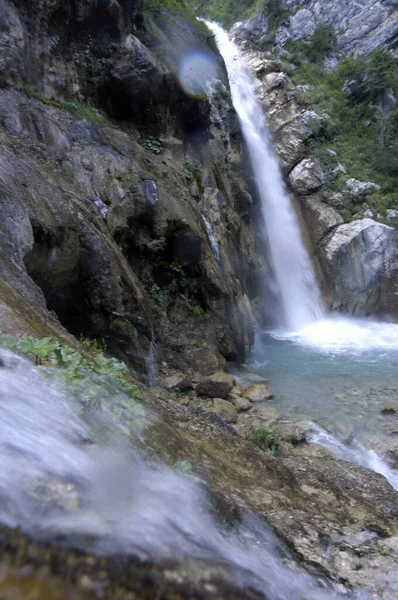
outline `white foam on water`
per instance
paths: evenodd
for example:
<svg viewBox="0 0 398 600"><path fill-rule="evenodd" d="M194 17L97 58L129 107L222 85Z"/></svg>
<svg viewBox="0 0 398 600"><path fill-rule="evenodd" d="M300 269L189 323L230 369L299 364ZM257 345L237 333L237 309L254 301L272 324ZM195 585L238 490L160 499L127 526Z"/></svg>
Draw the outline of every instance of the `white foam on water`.
<svg viewBox="0 0 398 600"><path fill-rule="evenodd" d="M384 459L373 450L365 447L359 441L355 440L348 444L343 443L325 430L313 423L312 422L313 432L310 442L322 445L327 448L338 458L361 465L385 477L392 487L398 491L398 471L392 469Z"/></svg>
<svg viewBox="0 0 398 600"><path fill-rule="evenodd" d="M281 331L272 331L271 335L276 338L291 341L295 343L321 352L336 353L359 353L377 351L398 351L398 324L337 316L319 320L293 332Z"/></svg>

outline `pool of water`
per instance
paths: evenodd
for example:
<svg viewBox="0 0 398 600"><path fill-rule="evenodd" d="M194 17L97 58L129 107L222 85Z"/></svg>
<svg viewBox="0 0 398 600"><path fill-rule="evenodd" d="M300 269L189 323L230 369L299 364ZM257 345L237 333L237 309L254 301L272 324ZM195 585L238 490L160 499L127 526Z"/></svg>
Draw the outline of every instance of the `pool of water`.
<svg viewBox="0 0 398 600"><path fill-rule="evenodd" d="M368 447L383 451L383 447L395 437L398 443L398 433L394 436L390 430L398 424L398 415L382 415L381 410L386 405L393 405L398 411L398 325L373 321L348 319L337 317L316 322L297 332L290 334L278 331L259 333L249 363L255 372L267 378L275 395L273 403L285 417L301 417L315 421L341 440L354 437Z"/></svg>

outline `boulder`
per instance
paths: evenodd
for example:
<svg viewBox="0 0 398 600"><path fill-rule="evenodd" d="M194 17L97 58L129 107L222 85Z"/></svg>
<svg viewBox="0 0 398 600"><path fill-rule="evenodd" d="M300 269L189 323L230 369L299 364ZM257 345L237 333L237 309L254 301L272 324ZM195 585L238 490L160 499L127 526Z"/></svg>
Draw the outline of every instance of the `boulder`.
<svg viewBox="0 0 398 600"><path fill-rule="evenodd" d="M227 373L222 372L218 372L202 379L196 387L196 392L201 396L205 396L213 398L227 398L233 388L235 381L233 376Z"/></svg>
<svg viewBox="0 0 398 600"><path fill-rule="evenodd" d="M311 424L306 422L296 422L294 423L290 423L284 426L280 431L280 435L283 440L293 445L297 445L309 442L311 435L313 430Z"/></svg>
<svg viewBox="0 0 398 600"><path fill-rule="evenodd" d="M249 411L252 407L252 403L247 399L241 396L236 394L232 394L231 397L232 404L234 405L238 413Z"/></svg>
<svg viewBox="0 0 398 600"><path fill-rule="evenodd" d="M363 182L354 178L350 178L346 183L347 190L351 195L355 197L364 198L372 194L372 193L381 189L379 185L372 182Z"/></svg>
<svg viewBox="0 0 398 600"><path fill-rule="evenodd" d="M381 413L385 415L392 415L397 413L398 412L397 407L396 407L392 405L386 405L381 409Z"/></svg>
<svg viewBox="0 0 398 600"><path fill-rule="evenodd" d="M263 384L253 384L247 388L242 392L242 396L252 402L261 402L269 400L273 398L273 393Z"/></svg>
<svg viewBox="0 0 398 600"><path fill-rule="evenodd" d="M182 391L187 390L192 388L192 383L189 377L182 373L176 373L165 378L162 383L164 388L169 391L173 391L178 390Z"/></svg>
<svg viewBox="0 0 398 600"><path fill-rule="evenodd" d="M220 398L215 398L213 402L213 412L218 416L224 420L229 423L236 423L238 416L237 410L236 409L231 402Z"/></svg>
<svg viewBox="0 0 398 600"><path fill-rule="evenodd" d="M293 170L290 174L289 179L293 190L303 195L312 193L319 189L326 181L326 177L319 160L313 157L309 157L301 161Z"/></svg>
<svg viewBox="0 0 398 600"><path fill-rule="evenodd" d="M302 204L314 244L318 245L321 240L338 226L345 222L339 213L331 207L320 200L316 197L304 197L302 200Z"/></svg>
<svg viewBox="0 0 398 600"><path fill-rule="evenodd" d="M117 53L113 58L113 67L110 80L108 93L114 102L118 101L119 95L123 94L125 103L129 105L129 109L132 115L139 115L150 103L155 101L157 96L163 87L165 72L157 59L147 47L140 40L130 33L126 38Z"/></svg>
<svg viewBox="0 0 398 600"><path fill-rule="evenodd" d="M322 251L328 276L332 284L332 308L354 314L387 313L394 314L398 313L398 231L392 227L377 222L368 218L345 224L339 225L325 241Z"/></svg>

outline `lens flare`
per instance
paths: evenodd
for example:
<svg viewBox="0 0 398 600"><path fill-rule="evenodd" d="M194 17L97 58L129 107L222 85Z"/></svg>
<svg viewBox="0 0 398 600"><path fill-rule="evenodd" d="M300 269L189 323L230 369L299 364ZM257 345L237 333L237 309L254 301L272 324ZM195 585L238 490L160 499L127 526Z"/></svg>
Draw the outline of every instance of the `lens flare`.
<svg viewBox="0 0 398 600"><path fill-rule="evenodd" d="M195 49L187 52L182 56L179 67L178 76L180 83L187 95L197 98L201 98L205 96L207 91L207 86L212 79L218 79L220 76L219 67L213 55L206 51L201 49Z"/></svg>

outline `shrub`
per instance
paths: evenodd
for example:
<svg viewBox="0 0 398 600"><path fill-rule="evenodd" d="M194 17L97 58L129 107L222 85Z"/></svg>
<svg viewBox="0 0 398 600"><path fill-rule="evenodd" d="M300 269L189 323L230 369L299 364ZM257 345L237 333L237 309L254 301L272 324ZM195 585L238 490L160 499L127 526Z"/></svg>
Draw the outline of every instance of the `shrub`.
<svg viewBox="0 0 398 600"><path fill-rule="evenodd" d="M282 449L282 441L277 431L270 427L265 426L257 429L251 429L247 432L246 437L247 440L250 441L261 448L266 451L273 456L276 456L280 454Z"/></svg>

